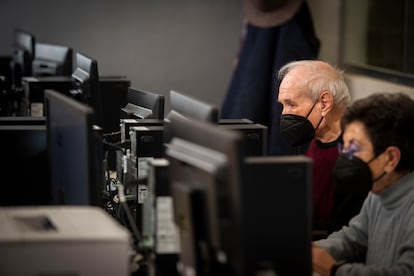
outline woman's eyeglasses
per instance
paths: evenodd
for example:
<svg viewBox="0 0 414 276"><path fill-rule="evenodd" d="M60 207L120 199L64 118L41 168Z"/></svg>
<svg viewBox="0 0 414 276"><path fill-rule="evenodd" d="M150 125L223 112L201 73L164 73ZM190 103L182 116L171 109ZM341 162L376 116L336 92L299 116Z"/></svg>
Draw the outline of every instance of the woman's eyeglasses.
<svg viewBox="0 0 414 276"><path fill-rule="evenodd" d="M361 150L360 146L358 146L355 142L351 141L350 145L348 147L344 147L344 146L342 143L338 144L338 149L340 154L341 153L347 156L348 159L352 160L355 153L360 151Z"/></svg>

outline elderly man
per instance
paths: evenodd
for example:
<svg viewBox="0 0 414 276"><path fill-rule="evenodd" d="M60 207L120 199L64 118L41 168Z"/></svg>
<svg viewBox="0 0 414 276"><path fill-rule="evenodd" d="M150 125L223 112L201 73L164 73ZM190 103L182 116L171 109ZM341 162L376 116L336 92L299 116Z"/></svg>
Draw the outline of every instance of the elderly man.
<svg viewBox="0 0 414 276"><path fill-rule="evenodd" d="M323 230L325 234L339 228L358 212L367 193L368 189L354 193L337 185L340 191L346 190L346 193L336 193L335 179L331 176L335 162L339 155L338 146L341 142L341 129L340 120L350 101L351 96L343 77L343 73L325 62L314 60L303 60L291 62L283 66L279 72L280 83L278 100L283 106L281 118L281 135L295 149L297 154L305 154L312 158L314 166L313 185L313 208L314 230ZM358 186L355 190L361 190Z"/></svg>

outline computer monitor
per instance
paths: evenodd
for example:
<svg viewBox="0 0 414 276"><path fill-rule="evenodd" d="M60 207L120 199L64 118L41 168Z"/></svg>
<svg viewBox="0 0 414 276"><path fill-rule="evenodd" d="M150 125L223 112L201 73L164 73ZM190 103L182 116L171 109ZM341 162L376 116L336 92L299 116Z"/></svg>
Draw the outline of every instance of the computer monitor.
<svg viewBox="0 0 414 276"><path fill-rule="evenodd" d="M182 115L190 118L208 122L216 124L219 122L219 108L216 106L200 100L196 98L177 91L171 90L169 95L170 97L170 111L174 111Z"/></svg>
<svg viewBox="0 0 414 276"><path fill-rule="evenodd" d="M121 119L135 118L142 119L164 119L164 96L162 95L133 88L129 87L127 94L127 103L121 110Z"/></svg>
<svg viewBox="0 0 414 276"><path fill-rule="evenodd" d="M71 47L52 44L42 43L37 42L35 45L35 53L34 58L32 62L32 75L36 77L43 76L71 76L73 69L73 51Z"/></svg>
<svg viewBox="0 0 414 276"><path fill-rule="evenodd" d="M227 135L229 131L221 128L181 117L171 119L170 127L175 128L173 137L167 147L166 153L170 163L170 180L177 223L181 232L181 261L186 269L194 269L198 272L209 269L212 275L233 275L242 276L266 274L273 275L312 275L311 254L311 225L312 164L309 158L301 156L275 157L270 156L250 157L239 160L243 156L242 139L239 135L235 138Z"/></svg>
<svg viewBox="0 0 414 276"><path fill-rule="evenodd" d="M21 29L15 29L13 35L14 33L14 38L12 48L12 59L11 63L12 77L12 86L15 90L22 87L21 78L25 76L32 76L32 61L35 54L35 36L29 32Z"/></svg>
<svg viewBox="0 0 414 276"><path fill-rule="evenodd" d="M297 275L312 276L312 257L311 253L312 231L312 163L310 158L303 156L258 156L256 157L246 157L243 163L241 191L241 207L240 211L241 221L242 241L240 242L241 262L236 268L240 267L239 275L254 275L259 269L266 275Z"/></svg>
<svg viewBox="0 0 414 276"><path fill-rule="evenodd" d="M71 76L74 83L74 90L72 90L73 96L82 102L92 107L94 111L94 117L93 121L95 125L103 126L102 102L100 93L99 80L98 66L96 60L88 56L81 53L76 53L76 66Z"/></svg>
<svg viewBox="0 0 414 276"><path fill-rule="evenodd" d="M227 123L223 124L219 124L219 127L225 129L240 132L245 142L244 145L245 145L244 154L246 156L262 156L267 155L267 147L268 129L265 125L252 123L242 123L234 124Z"/></svg>
<svg viewBox="0 0 414 276"><path fill-rule="evenodd" d="M0 116L7 116L8 114L8 103L9 105L8 93L6 85L6 77L1 75L1 71L0 74Z"/></svg>
<svg viewBox="0 0 414 276"><path fill-rule="evenodd" d="M207 266L212 269L218 264L217 256L225 252L233 263L233 257L237 257L233 252L235 251L234 244L240 242L239 232L237 230L240 224L239 207L240 168L242 157L242 147L243 141L238 133L225 130L206 122L186 118L176 113L171 113L168 119L170 123L164 127L171 128L171 139L167 147L166 154L170 164L170 180L175 208L176 220L181 232L180 237L182 250L181 255L181 261L185 267L195 269L199 272ZM193 207L189 209L189 201L200 208ZM187 222L192 223L192 227L186 227ZM199 224L195 220L207 222ZM190 249L190 253L184 250ZM193 215L195 211L198 215Z"/></svg>
<svg viewBox="0 0 414 276"><path fill-rule="evenodd" d="M101 205L102 199L103 184L101 177L102 168L100 166L102 160L98 160L99 153L96 147L97 142L93 128L93 109L90 107L68 96L53 90L45 90L45 101L47 133L47 142L52 192L52 201L54 204L73 205Z"/></svg>
<svg viewBox="0 0 414 276"><path fill-rule="evenodd" d="M46 128L45 124L32 124L32 122L25 123L21 120L17 123L13 125L9 119L5 124L1 123L0 128L0 147L1 157L0 161L1 179L0 205L4 206L19 205L46 205L50 203L48 164L46 137Z"/></svg>

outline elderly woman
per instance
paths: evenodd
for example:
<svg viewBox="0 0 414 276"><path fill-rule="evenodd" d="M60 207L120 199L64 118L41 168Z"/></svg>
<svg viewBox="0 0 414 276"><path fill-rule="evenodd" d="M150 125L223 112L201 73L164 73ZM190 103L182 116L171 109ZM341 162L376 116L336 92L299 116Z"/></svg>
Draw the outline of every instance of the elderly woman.
<svg viewBox="0 0 414 276"><path fill-rule="evenodd" d="M343 147L341 155L337 161L333 172L336 176L351 185L355 182L371 185L371 189L361 209L360 213L351 220L349 225L332 234L325 239L315 242L313 248L313 270L322 276L329 275L414 275L414 126L414 101L407 95L399 94L376 94L357 101L346 111L342 119L343 133Z"/></svg>

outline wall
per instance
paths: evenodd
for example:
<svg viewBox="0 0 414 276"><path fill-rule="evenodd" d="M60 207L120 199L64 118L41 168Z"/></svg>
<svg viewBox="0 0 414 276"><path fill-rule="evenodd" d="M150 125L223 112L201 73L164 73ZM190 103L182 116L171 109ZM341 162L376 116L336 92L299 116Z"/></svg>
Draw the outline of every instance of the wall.
<svg viewBox="0 0 414 276"><path fill-rule="evenodd" d="M370 77L360 75L356 74L346 74L346 82L347 82L352 95L352 99L354 100L362 98L374 93L384 92L386 93L401 92L406 94L413 98L414 98L414 88L409 86L404 85Z"/></svg>
<svg viewBox="0 0 414 276"><path fill-rule="evenodd" d="M120 1L102 0L81 0L63 1L43 0L39 1L21 0L1 0L0 5L0 16L2 23L0 27L0 55L9 55L13 28L20 27L34 34L39 42L52 43L71 46L76 50L97 59L100 75L125 75L132 81L132 86L149 91L166 95L172 89L190 94L215 104L221 104L231 76L232 68L232 60L237 50L242 19L240 0L124 0Z"/></svg>
<svg viewBox="0 0 414 276"><path fill-rule="evenodd" d="M341 40L339 35L341 32L341 26L340 22L341 16L341 2L346 0L311 0L313 1L308 1L313 15L315 27L318 35L321 41L321 49L319 57L321 59L329 62L334 65L340 64L339 56L340 57ZM414 87L407 86L392 82L356 74L349 73L345 70L345 76L351 92L353 100L361 98L377 92L402 92L414 97ZM360 21L358 26L351 26L356 32L360 31L363 20ZM355 42L347 42L353 44L363 46L361 41ZM354 55L358 55L358 49L354 47ZM363 13L365 11L349 11L353 12Z"/></svg>
<svg viewBox="0 0 414 276"><path fill-rule="evenodd" d="M339 54L340 46L339 48L340 40L339 42L340 24L340 14L341 0L308 0L309 5L313 18L315 29L318 36L321 42L321 46L319 55L319 59L326 61L334 65L339 64Z"/></svg>
<svg viewBox="0 0 414 276"><path fill-rule="evenodd" d="M0 25L0 56L9 54L13 27L21 27L35 34L38 41L72 46L74 49L97 59L100 75L123 75L131 79L133 87L167 95L168 91L173 89L187 93L213 104L220 105L230 80L232 71L232 59L237 51L242 20L241 0L125 0L121 1L101 0L81 0L63 1L43 0L39 1L21 0L2 0L0 4L0 17L3 21ZM314 20L316 31L321 41L321 49L319 58L335 65L339 64L341 0L308 0ZM362 76L347 74L347 80L350 84L355 99L386 88L394 89L394 84ZM409 93L413 92L412 87L403 87L399 89Z"/></svg>

